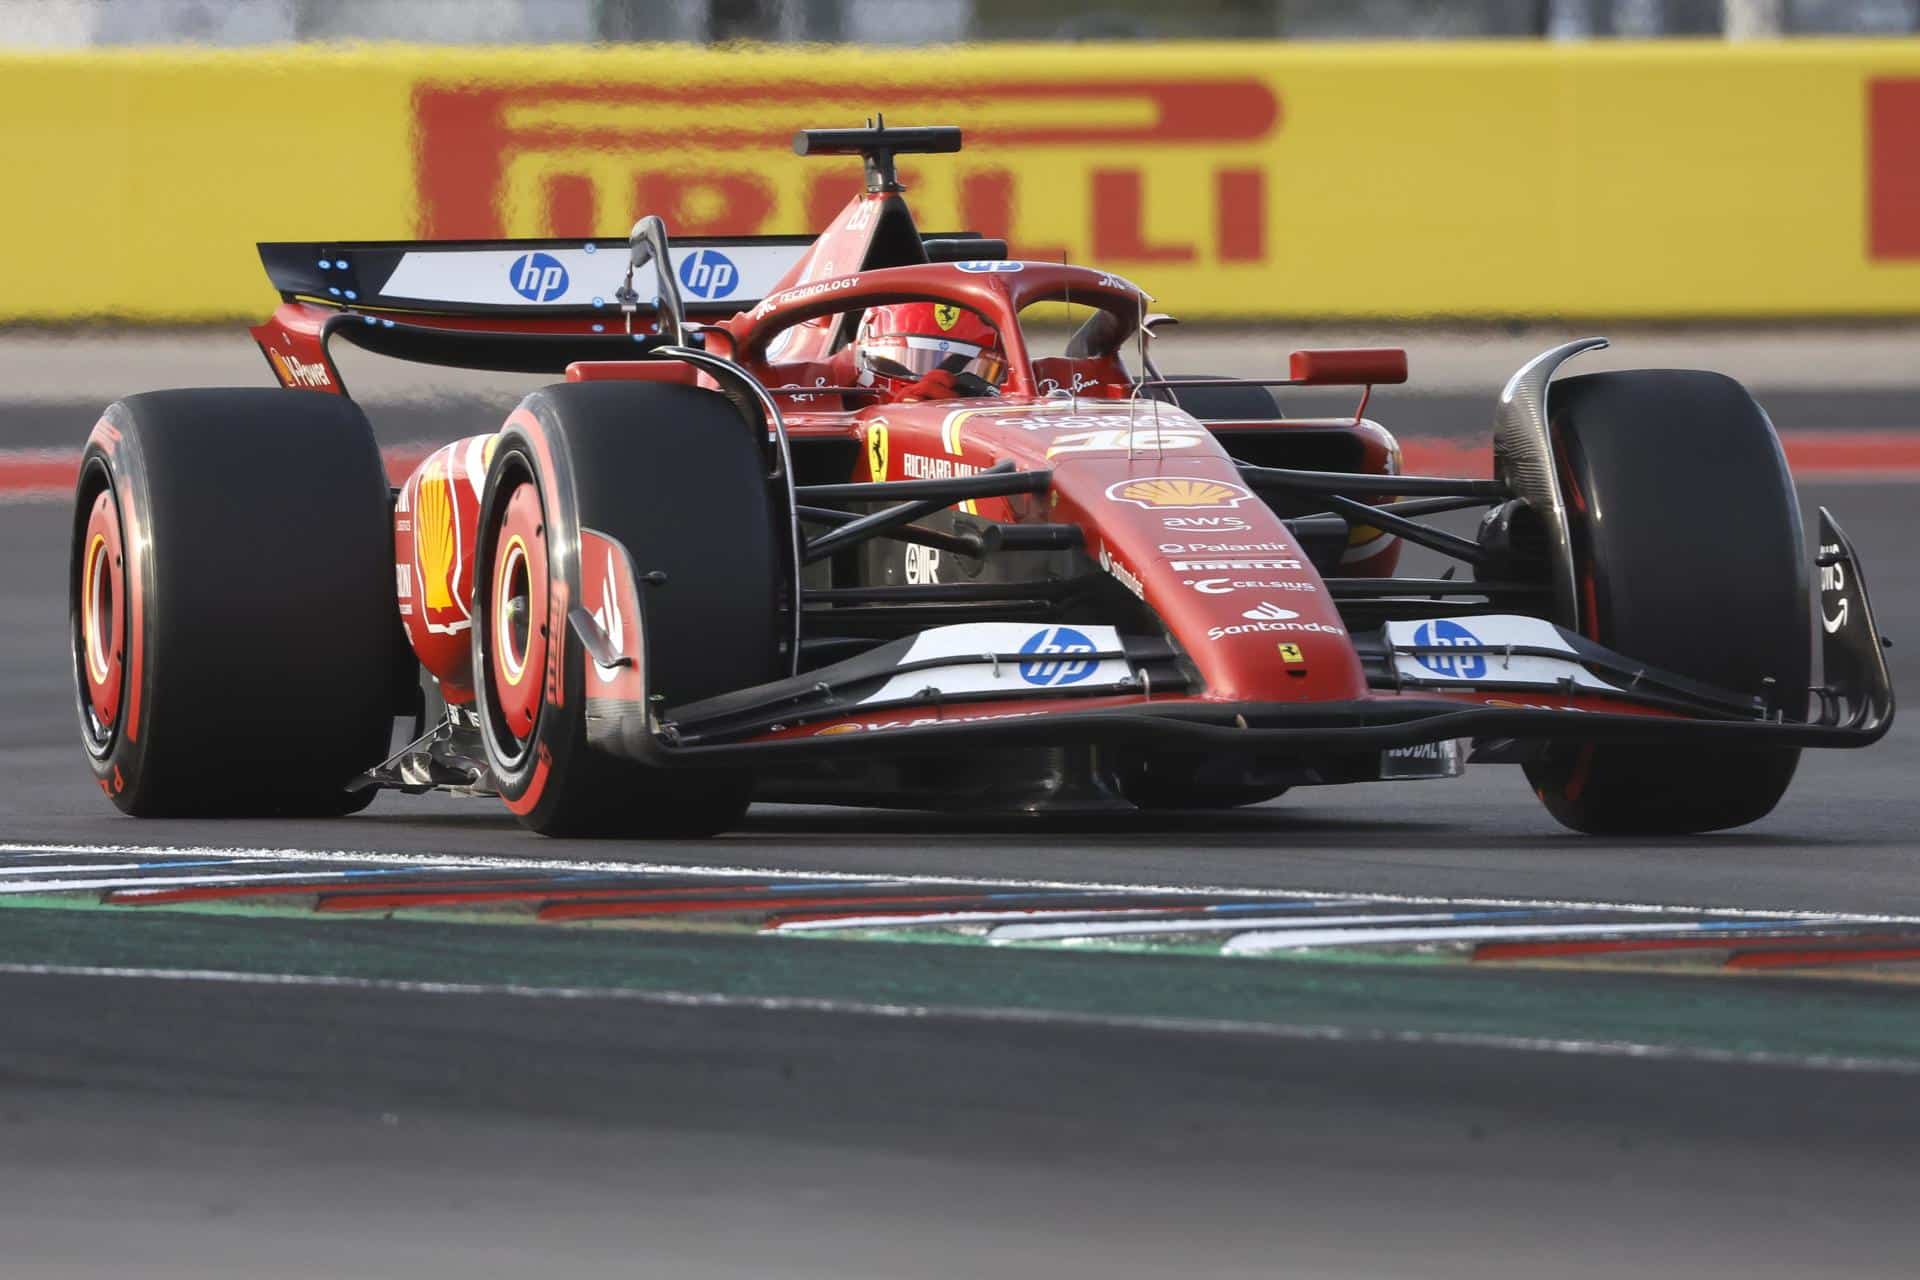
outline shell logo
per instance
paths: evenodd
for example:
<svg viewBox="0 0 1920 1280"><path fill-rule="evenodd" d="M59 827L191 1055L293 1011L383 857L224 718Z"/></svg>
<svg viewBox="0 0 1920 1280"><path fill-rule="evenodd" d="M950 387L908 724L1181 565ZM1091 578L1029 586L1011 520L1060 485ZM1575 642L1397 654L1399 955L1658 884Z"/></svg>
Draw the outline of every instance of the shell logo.
<svg viewBox="0 0 1920 1280"><path fill-rule="evenodd" d="M479 486L484 480L487 439L477 438L444 447L425 460L409 484L416 580L422 619L430 633L451 635L465 631L472 625L470 610L471 574L471 529L475 519Z"/></svg>
<svg viewBox="0 0 1920 1280"><path fill-rule="evenodd" d="M835 736L856 733L863 731L863 726L856 722L844 722L824 727L816 731L815 736Z"/></svg>
<svg viewBox="0 0 1920 1280"><path fill-rule="evenodd" d="M457 528L450 479L442 468L430 471L421 478L416 505L416 545L419 550L426 607L434 611L453 608Z"/></svg>
<svg viewBox="0 0 1920 1280"><path fill-rule="evenodd" d="M1111 501L1132 503L1144 509L1229 509L1251 500L1253 495L1246 488L1231 482L1190 477L1173 477L1161 476L1118 482L1105 492Z"/></svg>

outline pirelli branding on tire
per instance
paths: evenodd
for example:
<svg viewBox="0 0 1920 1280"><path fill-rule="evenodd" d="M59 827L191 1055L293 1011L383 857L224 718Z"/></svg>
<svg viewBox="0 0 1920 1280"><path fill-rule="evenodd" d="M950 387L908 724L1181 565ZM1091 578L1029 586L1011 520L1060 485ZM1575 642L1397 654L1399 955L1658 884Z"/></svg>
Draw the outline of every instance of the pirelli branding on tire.
<svg viewBox="0 0 1920 1280"><path fill-rule="evenodd" d="M1767 44L1006 46L930 51L312 49L233 52L128 51L0 56L1 151L12 173L34 175L34 197L0 206L0 234L15 245L0 320L60 320L92 315L195 320L257 315L273 301L251 246L262 239L621 235L640 212L659 212L679 235L813 233L859 183L858 166L792 155L795 129L854 124L877 111L893 122L962 125L968 150L901 164L923 225L1009 237L1017 256L1087 262L1134 275L1179 315L1236 318L1556 315L1690 317L1920 313L1920 42L1788 41ZM711 255L685 263L685 288L709 302L740 286L741 271Z"/></svg>

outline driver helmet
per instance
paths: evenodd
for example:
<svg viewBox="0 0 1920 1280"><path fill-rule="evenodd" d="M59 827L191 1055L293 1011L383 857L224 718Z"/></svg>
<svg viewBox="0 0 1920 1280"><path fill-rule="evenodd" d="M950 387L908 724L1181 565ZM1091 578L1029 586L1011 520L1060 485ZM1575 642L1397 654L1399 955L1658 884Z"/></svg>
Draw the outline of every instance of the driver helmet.
<svg viewBox="0 0 1920 1280"><path fill-rule="evenodd" d="M938 370L955 375L970 374L997 388L1005 378L1007 366L995 329L973 311L952 303L914 302L869 308L862 319L854 343L857 368L880 383L897 387L909 385Z"/></svg>

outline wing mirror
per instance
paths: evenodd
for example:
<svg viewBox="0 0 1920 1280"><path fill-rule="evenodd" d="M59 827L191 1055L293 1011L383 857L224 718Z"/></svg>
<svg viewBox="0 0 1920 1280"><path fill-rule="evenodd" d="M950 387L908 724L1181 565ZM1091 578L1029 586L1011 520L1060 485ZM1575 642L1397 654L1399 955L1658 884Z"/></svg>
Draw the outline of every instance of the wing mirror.
<svg viewBox="0 0 1920 1280"><path fill-rule="evenodd" d="M1355 349L1313 349L1293 351L1290 356L1289 375L1293 384L1353 386L1397 384L1407 382L1408 364L1405 350L1397 348L1359 348Z"/></svg>
<svg viewBox="0 0 1920 1280"><path fill-rule="evenodd" d="M628 327L631 332L631 317L638 304L638 295L633 286L634 272L652 263L655 268L661 333L675 346L685 346L685 321L684 306L671 258L669 238L664 221L657 215L650 214L636 222L630 234L630 262L623 285L616 292L617 299L628 316Z"/></svg>

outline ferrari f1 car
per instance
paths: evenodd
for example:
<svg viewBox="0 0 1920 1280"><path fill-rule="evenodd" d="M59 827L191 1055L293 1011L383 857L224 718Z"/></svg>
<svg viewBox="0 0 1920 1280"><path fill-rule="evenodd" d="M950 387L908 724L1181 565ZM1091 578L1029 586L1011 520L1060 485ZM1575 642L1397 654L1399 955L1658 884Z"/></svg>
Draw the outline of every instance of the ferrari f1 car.
<svg viewBox="0 0 1920 1280"><path fill-rule="evenodd" d="M1284 388L1404 381L1401 350L1298 350L1285 377L1251 381L1160 372L1152 335L1169 321L1129 279L1090 267L1010 259L1001 240L918 230L894 174L896 154L957 152L958 129L885 127L802 132L800 153L862 157L866 183L819 237L679 241L648 216L627 241L272 243L260 251L284 304L253 332L281 387L149 392L110 405L87 441L72 532L71 647L86 758L103 791L128 814L349 813L382 788L496 794L525 826L551 834L686 835L725 830L753 798L971 810L1218 807L1261 801L1294 786L1453 776L1468 762L1518 763L1555 819L1585 832L1691 832L1750 823L1775 807L1804 748L1872 744L1892 723L1894 699L1860 565L1839 524L1823 509L1810 555L1791 478L1769 419L1742 386L1716 373L1662 370L1554 376L1598 337L1549 349L1513 374L1493 409L1493 478L1402 475L1395 437L1363 415L1290 419ZM498 426L432 452L397 489L332 356L339 341L415 362L551 375ZM1396 576L1408 542L1458 561L1460 575ZM1087 318L1041 355L1045 325L1064 305Z"/></svg>

